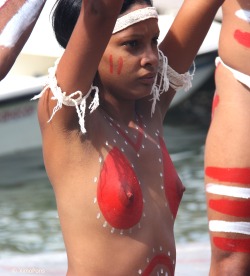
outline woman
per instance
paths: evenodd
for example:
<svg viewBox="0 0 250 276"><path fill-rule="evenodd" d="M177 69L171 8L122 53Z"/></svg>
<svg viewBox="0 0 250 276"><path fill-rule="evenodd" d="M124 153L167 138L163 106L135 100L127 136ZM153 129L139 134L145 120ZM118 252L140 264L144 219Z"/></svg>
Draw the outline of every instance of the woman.
<svg viewBox="0 0 250 276"><path fill-rule="evenodd" d="M0 81L4 78L11 68L27 40L31 32L46 1L47 0L1 0L0 3Z"/></svg>
<svg viewBox="0 0 250 276"><path fill-rule="evenodd" d="M67 49L54 68L50 69L50 77L48 85L40 96L38 113L42 133L44 157L47 172L54 189L63 234L68 257L68 275L174 275L176 255L173 226L184 188L174 168L163 140L163 120L176 88L189 87L192 75L186 72L192 64L194 58L218 8L223 1L213 0L208 2L204 0L196 1L186 0L169 33L158 48L157 41L159 30L157 22L157 13L150 0L86 0L80 1L58 0L54 14L54 29L59 42ZM167 55L171 68L167 65L167 60Z"/></svg>
<svg viewBox="0 0 250 276"><path fill-rule="evenodd" d="M214 98L213 116L206 143L205 160L205 177L207 196L209 227L211 239L212 253L212 260L211 264L210 275L250 275L250 157L250 148L249 144L250 130L250 36L250 9L249 0L235 0L231 1L226 1L223 7L223 20L219 46L219 52L220 58L216 59L217 68L215 77L216 85L216 92Z"/></svg>

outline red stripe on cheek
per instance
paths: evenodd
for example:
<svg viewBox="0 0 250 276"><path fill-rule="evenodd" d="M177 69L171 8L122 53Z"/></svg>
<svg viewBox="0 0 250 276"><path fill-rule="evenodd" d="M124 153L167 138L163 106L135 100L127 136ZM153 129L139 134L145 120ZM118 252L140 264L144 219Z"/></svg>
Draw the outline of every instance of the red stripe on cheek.
<svg viewBox="0 0 250 276"><path fill-rule="evenodd" d="M113 61L113 57L111 54L109 58L110 68L110 72L112 75L114 70Z"/></svg>
<svg viewBox="0 0 250 276"><path fill-rule="evenodd" d="M246 32L243 32L239 30L236 30L234 34L234 37L237 42L242 45L248 48L250 48L250 33Z"/></svg>
<svg viewBox="0 0 250 276"><path fill-rule="evenodd" d="M118 61L118 65L117 74L120 75L122 71L123 65L123 58L121 57L119 57Z"/></svg>
<svg viewBox="0 0 250 276"><path fill-rule="evenodd" d="M213 240L214 245L218 248L224 251L236 252L249 253L250 253L250 239L233 239L217 237L214 237Z"/></svg>
<svg viewBox="0 0 250 276"><path fill-rule="evenodd" d="M250 200L246 201L232 200L224 199L220 199L218 200L210 200L209 203L209 207L214 210L218 212L232 216L241 217L246 217L244 218L250 217Z"/></svg>
<svg viewBox="0 0 250 276"><path fill-rule="evenodd" d="M250 185L250 168L225 168L211 167L207 167L205 171L205 173L208 177L224 182L246 184L246 185Z"/></svg>
<svg viewBox="0 0 250 276"><path fill-rule="evenodd" d="M174 269L173 264L169 257L163 254L159 255L158 255L153 258L147 267L144 271L142 275L145 276L150 276L156 266L159 265L165 265L168 269L170 273L170 276L174 275Z"/></svg>

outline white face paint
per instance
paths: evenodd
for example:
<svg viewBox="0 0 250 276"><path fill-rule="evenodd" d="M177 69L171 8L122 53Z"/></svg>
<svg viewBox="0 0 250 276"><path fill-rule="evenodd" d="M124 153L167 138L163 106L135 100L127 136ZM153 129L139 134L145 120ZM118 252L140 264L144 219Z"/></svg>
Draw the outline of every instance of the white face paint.
<svg viewBox="0 0 250 276"><path fill-rule="evenodd" d="M0 35L0 46L4 47L9 48L13 47L17 42L21 36L24 32L36 18L40 9L42 6L44 2L44 0L27 0L23 6L20 9L11 19L7 24Z"/></svg>
<svg viewBox="0 0 250 276"><path fill-rule="evenodd" d="M249 24L250 22L250 10L239 10L237 11L236 11L235 15L239 18L243 20L248 22Z"/></svg>
<svg viewBox="0 0 250 276"><path fill-rule="evenodd" d="M212 232L217 232L230 233L234 233L241 234L250 235L250 223L248 222L232 222L216 220L211 220L209 223L209 230Z"/></svg>
<svg viewBox="0 0 250 276"><path fill-rule="evenodd" d="M0 9L5 3L9 0L0 0Z"/></svg>

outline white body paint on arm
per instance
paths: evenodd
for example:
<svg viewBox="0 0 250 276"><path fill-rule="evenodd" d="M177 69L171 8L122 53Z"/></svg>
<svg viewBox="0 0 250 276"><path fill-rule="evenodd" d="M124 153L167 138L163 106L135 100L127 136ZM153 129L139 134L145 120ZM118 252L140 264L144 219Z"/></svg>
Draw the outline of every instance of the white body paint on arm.
<svg viewBox="0 0 250 276"><path fill-rule="evenodd" d="M7 24L0 35L0 46L8 48L12 48L17 42L26 29L32 24L36 18L40 9L42 6L44 2L44 0L28 0L20 9L11 19ZM2 2L2 1L6 2L4 1L6 0L0 0L0 6Z"/></svg>

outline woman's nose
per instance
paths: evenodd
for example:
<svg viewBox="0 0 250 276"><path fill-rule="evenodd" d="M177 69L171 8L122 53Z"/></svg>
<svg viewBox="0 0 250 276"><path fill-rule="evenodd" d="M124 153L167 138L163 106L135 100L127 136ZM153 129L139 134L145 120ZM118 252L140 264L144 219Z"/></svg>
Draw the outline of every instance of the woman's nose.
<svg viewBox="0 0 250 276"><path fill-rule="evenodd" d="M158 48L154 46L155 47L149 46L145 49L145 50L142 57L141 62L141 66L143 67L148 66L157 67L158 65Z"/></svg>

